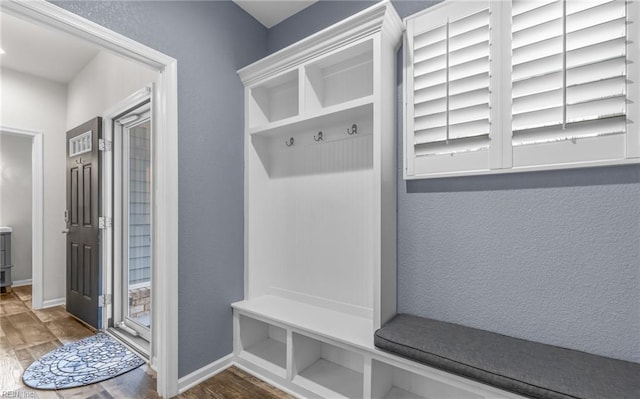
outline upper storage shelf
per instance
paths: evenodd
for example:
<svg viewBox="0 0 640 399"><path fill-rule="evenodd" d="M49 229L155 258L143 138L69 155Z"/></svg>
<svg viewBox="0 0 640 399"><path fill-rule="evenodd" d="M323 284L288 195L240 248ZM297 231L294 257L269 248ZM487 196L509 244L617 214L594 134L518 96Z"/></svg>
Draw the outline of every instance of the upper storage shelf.
<svg viewBox="0 0 640 399"><path fill-rule="evenodd" d="M373 76L373 38L352 45L314 61L304 63L299 67L249 87L249 126L251 134L267 132L271 133L290 124L297 124L304 120L313 119L358 107L364 104L372 104L374 91Z"/></svg>
<svg viewBox="0 0 640 399"><path fill-rule="evenodd" d="M381 85L386 83L375 79L373 75L387 73L381 68L388 68L387 50L381 51L381 46L388 46L387 41L378 34L384 31L393 38L393 47L402 30L402 23L388 1L376 5L339 23L239 70L239 75L246 89L247 126L249 134L276 134L278 130L308 119L317 119L338 112L374 104L382 94ZM396 53L392 47L388 54Z"/></svg>
<svg viewBox="0 0 640 399"><path fill-rule="evenodd" d="M296 69L250 88L249 107L249 121L250 127L261 126L267 126L275 122L298 115L299 105L299 95L298 72Z"/></svg>
<svg viewBox="0 0 640 399"><path fill-rule="evenodd" d="M373 94L373 54L372 39L350 47L305 66L304 71L306 90L305 106L308 113L312 114L326 108L360 98L364 98Z"/></svg>

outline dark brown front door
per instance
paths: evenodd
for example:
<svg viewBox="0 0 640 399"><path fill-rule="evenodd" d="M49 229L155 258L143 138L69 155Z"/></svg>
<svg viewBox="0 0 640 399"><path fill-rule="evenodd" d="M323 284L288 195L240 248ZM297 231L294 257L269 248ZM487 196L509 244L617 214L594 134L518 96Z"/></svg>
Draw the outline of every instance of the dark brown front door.
<svg viewBox="0 0 640 399"><path fill-rule="evenodd" d="M101 130L102 124L101 118L97 117L67 132L67 269L66 306L68 312L92 326L98 328L99 305L98 301L99 291L99 182L99 156L98 141L102 134Z"/></svg>

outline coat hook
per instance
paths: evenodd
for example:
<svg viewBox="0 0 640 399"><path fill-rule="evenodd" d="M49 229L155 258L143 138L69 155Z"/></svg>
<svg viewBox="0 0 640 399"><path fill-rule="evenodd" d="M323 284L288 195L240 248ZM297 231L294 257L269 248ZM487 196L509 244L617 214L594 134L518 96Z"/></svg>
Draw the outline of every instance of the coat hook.
<svg viewBox="0 0 640 399"><path fill-rule="evenodd" d="M294 144L294 139L292 136L289 140L285 141L286 146L289 147L293 146Z"/></svg>
<svg viewBox="0 0 640 399"><path fill-rule="evenodd" d="M317 135L318 136L314 135L314 141L319 142L319 141L323 141L324 140L323 137L323 132L321 131L319 131Z"/></svg>
<svg viewBox="0 0 640 399"><path fill-rule="evenodd" d="M358 134L357 124L353 124L350 130L348 127L347 130L348 135L351 135Z"/></svg>

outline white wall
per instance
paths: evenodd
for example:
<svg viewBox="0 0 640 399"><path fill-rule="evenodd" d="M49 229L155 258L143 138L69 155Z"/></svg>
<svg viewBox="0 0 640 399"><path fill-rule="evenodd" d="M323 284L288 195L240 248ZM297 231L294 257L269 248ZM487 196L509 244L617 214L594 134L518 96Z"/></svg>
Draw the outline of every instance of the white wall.
<svg viewBox="0 0 640 399"><path fill-rule="evenodd" d="M101 52L81 70L68 85L67 122L67 131L97 116L103 116L104 112L131 94L155 81L155 72L147 67L106 52Z"/></svg>
<svg viewBox="0 0 640 399"><path fill-rule="evenodd" d="M56 300L65 296L65 278L66 272L65 237L61 232L65 227L63 214L65 209L65 171L66 93L66 85L3 68L0 72L0 125L8 127L36 131L43 133L44 157L44 234L43 256L44 262L44 288L43 301Z"/></svg>
<svg viewBox="0 0 640 399"><path fill-rule="evenodd" d="M21 280L28 280L32 278L32 211L31 207L32 187L32 167L31 163L32 145L32 138L27 136L21 136L5 133L1 133L0 138L0 225L13 227L11 251L12 277L14 282Z"/></svg>

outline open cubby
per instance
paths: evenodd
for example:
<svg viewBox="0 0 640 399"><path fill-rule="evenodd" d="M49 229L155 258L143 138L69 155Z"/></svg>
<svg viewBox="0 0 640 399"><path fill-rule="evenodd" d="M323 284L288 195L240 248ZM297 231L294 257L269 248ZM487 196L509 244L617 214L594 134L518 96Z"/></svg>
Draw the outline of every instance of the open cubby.
<svg viewBox="0 0 640 399"><path fill-rule="evenodd" d="M323 397L332 398L363 398L363 376L364 360L363 356L356 353L294 332L293 337L293 381L300 386Z"/></svg>
<svg viewBox="0 0 640 399"><path fill-rule="evenodd" d="M299 95L298 70L296 69L266 81L250 89L249 108L249 125L252 127L263 126L281 120L298 115L299 111Z"/></svg>
<svg viewBox="0 0 640 399"><path fill-rule="evenodd" d="M245 359L284 378L286 375L286 330L282 328L248 317L241 315L239 316L240 328L240 357Z"/></svg>
<svg viewBox="0 0 640 399"><path fill-rule="evenodd" d="M373 358L372 363L371 395L372 399L484 399L484 396L450 385L410 371L387 364L374 359Z"/></svg>
<svg viewBox="0 0 640 399"><path fill-rule="evenodd" d="M324 108L369 96L373 94L373 41L369 39L321 59L305 67L306 85L306 104L308 112L313 112Z"/></svg>

